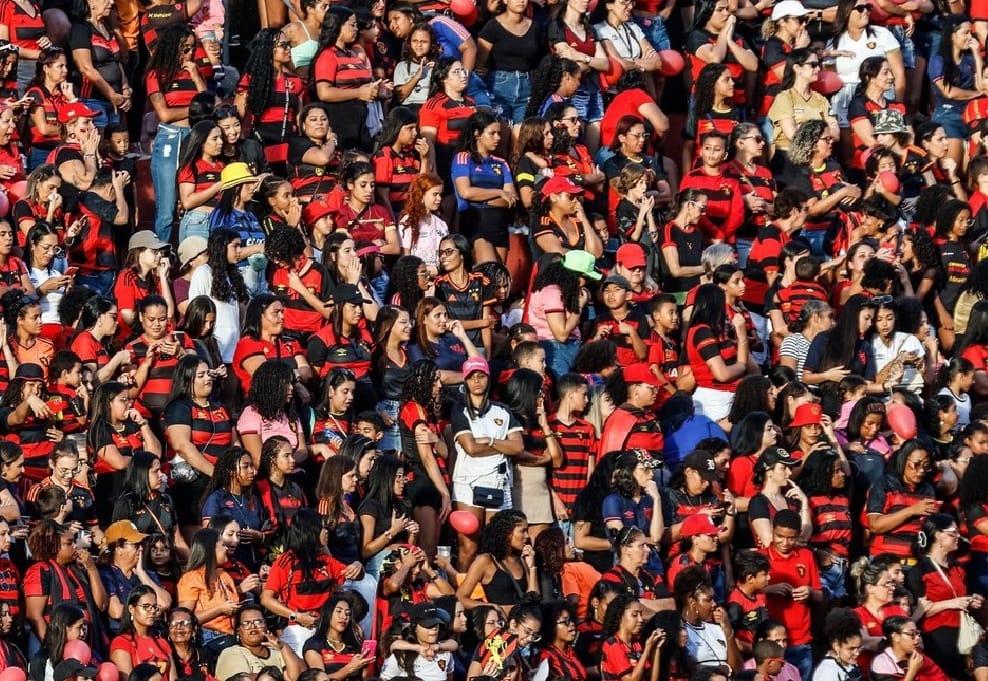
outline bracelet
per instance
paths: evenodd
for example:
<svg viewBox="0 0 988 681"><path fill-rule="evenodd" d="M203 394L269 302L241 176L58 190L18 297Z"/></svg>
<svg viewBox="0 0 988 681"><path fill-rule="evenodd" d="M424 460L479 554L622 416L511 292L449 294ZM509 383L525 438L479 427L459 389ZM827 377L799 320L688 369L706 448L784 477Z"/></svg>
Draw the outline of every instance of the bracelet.
<svg viewBox="0 0 988 681"><path fill-rule="evenodd" d="M83 158L96 158L96 154L85 154L84 153Z"/></svg>

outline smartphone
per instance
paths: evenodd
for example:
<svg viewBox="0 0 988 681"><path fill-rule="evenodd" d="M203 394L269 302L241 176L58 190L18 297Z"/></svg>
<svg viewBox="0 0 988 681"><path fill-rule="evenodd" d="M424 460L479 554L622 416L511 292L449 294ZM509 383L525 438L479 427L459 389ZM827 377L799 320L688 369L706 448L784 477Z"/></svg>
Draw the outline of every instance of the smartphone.
<svg viewBox="0 0 988 681"><path fill-rule="evenodd" d="M360 653L363 658L371 658L376 656L377 641L374 639L367 639L362 644Z"/></svg>
<svg viewBox="0 0 988 681"><path fill-rule="evenodd" d="M67 268L65 272L65 276L72 276L76 275L79 269L79 268L75 266L72 266Z"/></svg>

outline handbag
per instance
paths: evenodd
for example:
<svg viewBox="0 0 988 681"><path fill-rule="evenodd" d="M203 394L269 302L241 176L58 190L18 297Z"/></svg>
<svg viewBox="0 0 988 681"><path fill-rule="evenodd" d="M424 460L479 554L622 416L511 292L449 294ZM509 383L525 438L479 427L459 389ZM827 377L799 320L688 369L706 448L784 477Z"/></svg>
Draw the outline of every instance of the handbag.
<svg viewBox="0 0 988 681"><path fill-rule="evenodd" d="M489 509L499 509L503 507L504 503L504 490L499 488L475 486L473 489L473 505L476 506Z"/></svg>
<svg viewBox="0 0 988 681"><path fill-rule="evenodd" d="M958 651L961 655L968 655L974 646L978 644L984 634L984 630L971 614L964 610L960 610L960 617L957 645ZM931 559L930 561L950 588L956 598L957 596L956 591L943 571L936 561Z"/></svg>

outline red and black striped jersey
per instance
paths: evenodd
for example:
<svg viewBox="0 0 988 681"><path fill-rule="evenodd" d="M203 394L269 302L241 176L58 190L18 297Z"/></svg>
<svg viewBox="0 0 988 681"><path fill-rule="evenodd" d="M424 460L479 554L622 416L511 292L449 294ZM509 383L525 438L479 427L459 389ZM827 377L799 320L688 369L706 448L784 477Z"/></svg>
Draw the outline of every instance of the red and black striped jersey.
<svg viewBox="0 0 988 681"><path fill-rule="evenodd" d="M148 49L152 55L157 45L159 32L173 25L186 23L188 18L185 2L177 2L173 4L159 4L153 5L140 13L139 26L141 34Z"/></svg>
<svg viewBox="0 0 988 681"><path fill-rule="evenodd" d="M739 640L751 645L754 641L755 631L760 623L770 618L764 593L757 593L751 598L736 586L728 596L726 607L727 614L735 634Z"/></svg>
<svg viewBox="0 0 988 681"><path fill-rule="evenodd" d="M225 406L211 401L205 406L196 405L190 398L184 397L172 401L164 408L164 422L170 424L190 425L191 431L191 442L207 461L214 464L218 458L233 442L233 423ZM173 432L168 428L165 432L165 437L168 444L170 458L177 454L172 443Z"/></svg>
<svg viewBox="0 0 988 681"><path fill-rule="evenodd" d="M373 76L369 61L363 51L342 49L334 45L326 47L317 56L313 65L313 84L326 83L334 87L345 89L355 89L373 81Z"/></svg>
<svg viewBox="0 0 988 681"><path fill-rule="evenodd" d="M79 397L75 388L52 381L48 386L49 397L48 404L54 415L55 421L64 434L72 434L82 432L85 428L80 420L86 416L83 399Z"/></svg>
<svg viewBox="0 0 988 681"><path fill-rule="evenodd" d="M463 100L454 100L444 93L438 93L426 101L419 110L419 128L436 128L436 144L452 147L458 140L460 135L465 128L467 119L477 110L474 100L465 96Z"/></svg>
<svg viewBox="0 0 988 681"><path fill-rule="evenodd" d="M271 290L281 298L285 305L284 316L284 330L308 336L324 326L325 322L322 311L312 308L300 294L292 288L289 282L289 272L287 268L279 267L274 272L271 283ZM306 268L299 276L304 287L322 301L328 300L332 294L333 285L325 268L319 263L308 261Z"/></svg>
<svg viewBox="0 0 988 681"><path fill-rule="evenodd" d="M200 158L179 169L177 180L178 184L192 184L194 193L202 192L210 188L220 181L221 173L226 164L221 160L211 162ZM218 204L220 194L216 194L199 207L206 208L215 208Z"/></svg>
<svg viewBox="0 0 988 681"><path fill-rule="evenodd" d="M333 368L346 368L352 370L358 380L365 377L370 370L373 345L373 339L366 325L366 320L362 318L358 330L356 339L337 335L332 324L324 326L309 339L306 355L310 364L318 373L323 379Z"/></svg>
<svg viewBox="0 0 988 681"><path fill-rule="evenodd" d="M160 416L167 402L172 387L175 371L179 360L178 356L157 352L153 355L151 366L148 372L146 381L140 389L135 406L145 418L156 418ZM128 342L124 349L130 350L133 361L143 362L148 353L149 341L143 335ZM194 346L186 333L176 332L171 334L186 352L194 352Z"/></svg>
<svg viewBox="0 0 988 681"><path fill-rule="evenodd" d="M0 5L0 22L9 28L9 41L20 49L39 50L38 40L47 34L44 22L41 7L30 1L23 4L31 5L32 12L26 11L20 4L11 0L4 0Z"/></svg>
<svg viewBox="0 0 988 681"><path fill-rule="evenodd" d="M851 538L851 515L848 498L844 495L825 496L821 495L808 497L809 508L812 520L813 532L808 543L811 547L822 548L842 556L848 555Z"/></svg>
<svg viewBox="0 0 988 681"><path fill-rule="evenodd" d="M574 418L570 424L563 423L554 413L549 420L551 430L558 434L558 441L563 451L564 463L562 467L553 469L551 483L553 489L571 513L577 497L580 491L586 487L588 481L590 461L596 461L598 442L595 428L591 423L581 418Z"/></svg>
<svg viewBox="0 0 988 681"><path fill-rule="evenodd" d="M392 146L384 146L375 153L372 160L374 166L376 187L387 189L389 202L396 213L402 209L406 200L409 186L421 170L421 162L418 152L412 148L408 148L398 151Z"/></svg>

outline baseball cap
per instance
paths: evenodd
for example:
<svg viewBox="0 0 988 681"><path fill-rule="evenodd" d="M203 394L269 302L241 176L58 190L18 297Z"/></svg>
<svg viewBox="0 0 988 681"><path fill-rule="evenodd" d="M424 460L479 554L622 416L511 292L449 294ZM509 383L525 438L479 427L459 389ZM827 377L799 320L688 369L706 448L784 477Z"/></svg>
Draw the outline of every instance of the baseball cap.
<svg viewBox="0 0 988 681"><path fill-rule="evenodd" d="M134 523L128 520L120 520L110 525L104 534L105 539L108 544L115 542L122 539L126 541L137 543L142 541L149 535L139 532Z"/></svg>
<svg viewBox="0 0 988 681"><path fill-rule="evenodd" d="M818 425L822 423L822 417L823 413L821 405L817 403L805 403L798 406L795 411L793 418L789 425L792 428L815 424Z"/></svg>
<svg viewBox="0 0 988 681"><path fill-rule="evenodd" d="M128 244L128 250L143 248L157 250L168 247L167 243L160 240L152 230L141 230L133 234L130 238Z"/></svg>
<svg viewBox="0 0 988 681"><path fill-rule="evenodd" d="M660 383L645 363L635 363L628 366L623 369L623 375L625 382L629 384L636 383L644 383L655 387L659 387Z"/></svg>
<svg viewBox="0 0 988 681"><path fill-rule="evenodd" d="M663 462L655 457L645 449L638 448L633 450L636 455L638 463L648 469L657 469L663 467Z"/></svg>
<svg viewBox="0 0 988 681"><path fill-rule="evenodd" d="M774 5L771 15L771 20L776 21L786 17L799 17L806 16L810 12L801 3L796 0L783 0Z"/></svg>
<svg viewBox="0 0 988 681"><path fill-rule="evenodd" d="M45 382L45 376L42 367L34 363L24 363L19 365L15 373L15 379L22 379L28 381Z"/></svg>
<svg viewBox="0 0 988 681"><path fill-rule="evenodd" d="M177 250L180 267L184 268L189 264L191 260L207 250L208 246L207 240L200 236L187 236L180 244Z"/></svg>
<svg viewBox="0 0 988 681"><path fill-rule="evenodd" d="M332 215L339 212L339 207L334 205L324 197L319 197L306 204L302 211L302 217L305 224L311 227L315 222L324 217Z"/></svg>
<svg viewBox="0 0 988 681"><path fill-rule="evenodd" d="M81 118L95 118L99 114L81 102L77 101L68 103L63 106L58 108L57 113L58 122L64 125L73 120Z"/></svg>
<svg viewBox="0 0 988 681"><path fill-rule="evenodd" d="M680 465L680 469L690 468L696 471L700 474L703 479L713 482L717 480L715 460L707 452L702 450L698 450L692 452L685 457Z"/></svg>
<svg viewBox="0 0 988 681"><path fill-rule="evenodd" d="M439 614L437 607L431 603L420 603L413 606L409 609L409 615L412 622L417 625L429 628L443 624L443 621Z"/></svg>
<svg viewBox="0 0 988 681"><path fill-rule="evenodd" d="M788 451L780 447L771 447L760 455L756 461L754 468L756 472L763 472L773 467L778 463L782 463L788 466L795 466L799 464L799 461L792 457Z"/></svg>
<svg viewBox="0 0 988 681"><path fill-rule="evenodd" d="M97 673L97 668L84 665L80 662L74 659L65 659L57 664L53 671L53 677L54 681L65 681L80 676L90 679L94 679Z"/></svg>
<svg viewBox="0 0 988 681"><path fill-rule="evenodd" d="M703 534L717 535L722 528L713 523L709 515L702 513L697 513L686 517L681 526L680 534L681 538L688 538Z"/></svg>
<svg viewBox="0 0 988 681"><path fill-rule="evenodd" d="M357 305L362 305L364 301L363 296L356 285L344 283L337 286L333 292L333 297L335 304L340 305L344 303L349 303Z"/></svg>
<svg viewBox="0 0 988 681"><path fill-rule="evenodd" d="M564 175L554 175L542 184L540 188L540 193L544 196L559 193L579 194L583 192L581 188Z"/></svg>
<svg viewBox="0 0 988 681"><path fill-rule="evenodd" d="M630 291L631 287L630 283L626 277L618 274L611 274L603 281L603 287L610 285L614 285L618 286L626 291Z"/></svg>
<svg viewBox="0 0 988 681"><path fill-rule="evenodd" d="M644 249L638 243L626 243L619 247L616 253L616 263L627 268L646 267L646 258Z"/></svg>
<svg viewBox="0 0 988 681"><path fill-rule="evenodd" d="M564 268L598 281L602 279L602 274L595 269L596 259L592 254L582 250L570 250L564 256L561 262Z"/></svg>
<svg viewBox="0 0 988 681"><path fill-rule="evenodd" d="M477 371L481 372L490 377L490 369L487 361L482 357L470 357L462 364L462 373L464 378Z"/></svg>

